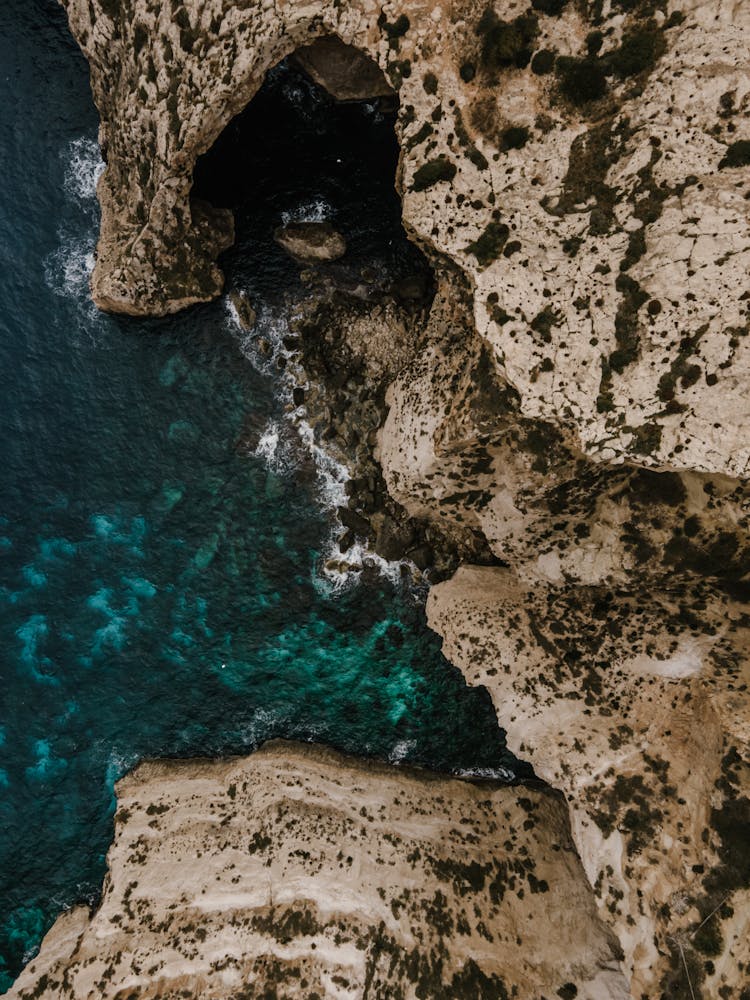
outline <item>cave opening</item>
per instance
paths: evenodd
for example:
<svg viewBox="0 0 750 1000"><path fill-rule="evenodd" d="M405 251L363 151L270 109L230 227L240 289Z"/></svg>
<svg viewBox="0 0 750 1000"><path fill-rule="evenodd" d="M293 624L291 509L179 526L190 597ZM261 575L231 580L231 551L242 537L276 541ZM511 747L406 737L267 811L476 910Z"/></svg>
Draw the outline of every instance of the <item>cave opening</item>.
<svg viewBox="0 0 750 1000"><path fill-rule="evenodd" d="M269 71L263 84L244 110L227 125L210 149L198 159L194 171L192 197L234 211L236 243L219 260L227 278L227 289L240 288L255 298L272 300L309 286L309 269L295 260L273 239L281 227L298 222L326 222L345 238L346 252L339 260L314 265L344 293L375 301L390 294L423 307L430 304L434 288L432 270L422 251L408 239L401 220L401 201L395 185L399 148L395 127L399 101L374 61L331 35L299 50Z"/></svg>

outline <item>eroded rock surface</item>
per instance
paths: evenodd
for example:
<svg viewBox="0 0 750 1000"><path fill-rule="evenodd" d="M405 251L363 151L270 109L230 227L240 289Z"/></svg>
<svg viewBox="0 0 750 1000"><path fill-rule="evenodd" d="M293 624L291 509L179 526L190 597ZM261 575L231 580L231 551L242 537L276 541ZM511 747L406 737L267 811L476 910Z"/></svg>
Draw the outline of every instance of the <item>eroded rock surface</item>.
<svg viewBox="0 0 750 1000"><path fill-rule="evenodd" d="M684 996L686 963L697 997L741 996L750 966L750 871L746 851L750 804L747 798L748 770L743 761L747 746L750 618L746 606L718 599L709 587L698 585L688 594L681 583L661 592L522 584L510 569L466 567L431 591L428 606L430 624L445 637L444 651L472 683L489 687L517 754L530 758L540 776L564 791L570 804L573 830L585 870L633 968L633 997ZM700 597L700 615L689 611Z"/></svg>
<svg viewBox="0 0 750 1000"><path fill-rule="evenodd" d="M444 639L444 652L473 683L488 687L512 749L554 786L564 790L571 809L573 836L605 918L615 930L626 955L633 997L742 997L750 964L747 922L750 876L744 845L750 815L748 745L750 733L747 484L727 477L597 465L587 462L561 429L523 417L517 394L494 374L483 344L457 309L432 329L433 340L390 386L388 416L380 435L380 454L388 490L412 515L479 531L505 567L467 567L429 592L428 621Z"/></svg>
<svg viewBox="0 0 750 1000"><path fill-rule="evenodd" d="M211 242L190 201L193 165L233 116L247 105L271 65L318 36L337 36L373 59L399 92L404 218L417 239L458 264L473 282L475 323L490 349L491 363L518 393L523 414L570 428L587 454L599 461L623 461L743 475L750 460L750 434L744 390L748 373L749 168L743 155L750 88L746 59L750 8L732 0L690 0L678 6L662 0L576 2L418 3L377 5L366 0L273 5L206 0L166 4L153 0L64 0L73 30L89 60L108 167L100 183L102 230L92 290L102 308L156 314L218 295L223 281L214 261L224 238Z"/></svg>
<svg viewBox="0 0 750 1000"><path fill-rule="evenodd" d="M356 760L306 745L275 743L242 760L145 763L117 785L118 807L103 899L95 914L80 906L61 917L44 940L41 951L7 995L15 1000L172 997L237 998L445 998L575 996L592 1000L623 1000L628 990L616 956L618 944L600 920L571 843L564 804L550 794L488 783L475 784Z"/></svg>
<svg viewBox="0 0 750 1000"><path fill-rule="evenodd" d="M634 998L743 996L749 976L745 926L750 875L744 845L749 817L747 651L748 543L750 172L748 37L750 6L738 0L512 0L385 4L315 0L303 4L191 0L167 5L156 0L65 0L74 33L89 58L108 166L101 180L102 230L92 291L102 308L158 315L219 294L222 283L215 256L230 237L228 218L189 201L193 166L280 59L319 36L337 36L374 60L398 92L404 223L436 263L442 285L418 351L393 370L377 450L389 496L417 520L481 538L499 566L466 569L432 593L429 613L451 656L473 681L487 684L511 743L568 796L574 836L602 914L619 936Z"/></svg>
<svg viewBox="0 0 750 1000"><path fill-rule="evenodd" d="M274 239L296 260L306 262L332 261L341 258L346 252L347 246L344 238L329 222L298 222L279 227L274 234Z"/></svg>

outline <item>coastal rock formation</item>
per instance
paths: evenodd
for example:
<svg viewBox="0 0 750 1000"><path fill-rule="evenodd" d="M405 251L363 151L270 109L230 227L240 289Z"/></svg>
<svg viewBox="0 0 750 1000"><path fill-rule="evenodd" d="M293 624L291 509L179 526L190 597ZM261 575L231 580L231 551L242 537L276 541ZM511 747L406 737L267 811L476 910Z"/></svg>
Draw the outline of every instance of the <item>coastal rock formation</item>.
<svg viewBox="0 0 750 1000"><path fill-rule="evenodd" d="M590 464L560 430L522 416L517 394L492 371L485 348L457 307L434 326L428 347L396 378L388 393L389 413L380 435L380 456L389 492L415 517L434 518L448 534L452 525L479 530L503 566L465 567L429 592L428 622L444 639L444 651L472 683L487 686L513 751L531 762L538 775L564 791L570 805L573 836L603 913L622 943L634 998L672 996L741 997L750 965L749 932L750 872L744 846L750 817L748 739L750 735L747 484L725 477Z"/></svg>
<svg viewBox="0 0 750 1000"><path fill-rule="evenodd" d="M493 7L470 0L455 4L374 5L365 0L280 5L222 0L161 3L156 0L64 0L73 31L91 64L93 94L101 115L100 138L107 165L98 188L103 220L92 291L99 306L117 311L158 315L219 294L223 282L214 260L228 238L225 213L212 216L189 200L194 163L256 92L269 68L317 37L335 35L375 60L399 94L404 223L422 244L455 263L472 281L474 319L495 368L519 395L522 414L568 428L591 459L744 475L750 460L750 430L744 393L748 370L748 157L744 127L748 98L747 45L750 11L740 2L646 0L595 2L502 0Z"/></svg>
<svg viewBox="0 0 750 1000"><path fill-rule="evenodd" d="M274 235L275 240L293 257L302 262L315 262L336 260L346 254L346 240L329 222L300 222L288 224L277 229Z"/></svg>
<svg viewBox="0 0 750 1000"><path fill-rule="evenodd" d="M256 92L269 67L317 38L334 36L372 58L398 93L401 158L398 180L407 231L430 255L441 285L418 352L393 371L377 453L387 491L412 517L438 526L443 537L475 534L496 565L466 568L433 591L428 610L449 654L473 682L487 684L511 744L568 797L574 839L604 919L619 936L633 997L746 997L749 871L744 843L750 818L748 664L750 384L750 133L749 6L739 0L521 0L386 3L328 0L276 5L228 0L64 0L74 33L89 59L107 166L99 185L102 229L92 287L96 303L109 310L157 315L217 296L222 288L216 254L232 237L229 217L190 200L193 164Z"/></svg>
<svg viewBox="0 0 750 1000"><path fill-rule="evenodd" d="M750 966L750 868L745 850L749 820L747 748L750 617L745 606L717 599L704 585L700 618L688 611L696 597L679 586L657 593L522 584L511 570L468 567L431 591L428 607L430 624L445 637L444 653L463 670L469 682L489 687L514 751L532 761L538 774L567 795L576 842L585 870L633 968L632 996L684 995L686 968L697 997L741 996Z"/></svg>
<svg viewBox="0 0 750 1000"><path fill-rule="evenodd" d="M378 97L392 97L394 92L380 67L370 58L353 46L344 44L336 35L319 37L312 44L299 47L294 54L294 60L312 79L338 101L366 100Z"/></svg>
<svg viewBox="0 0 750 1000"><path fill-rule="evenodd" d="M14 1000L174 997L229 998L381 998L576 997L591 1000L624 1000L628 989L617 959L618 944L600 920L570 840L565 805L551 794L484 782L474 784L358 760L301 744L273 743L247 758L218 761L145 762L117 785L118 807L103 899L93 914L81 906L60 917L8 996Z"/></svg>

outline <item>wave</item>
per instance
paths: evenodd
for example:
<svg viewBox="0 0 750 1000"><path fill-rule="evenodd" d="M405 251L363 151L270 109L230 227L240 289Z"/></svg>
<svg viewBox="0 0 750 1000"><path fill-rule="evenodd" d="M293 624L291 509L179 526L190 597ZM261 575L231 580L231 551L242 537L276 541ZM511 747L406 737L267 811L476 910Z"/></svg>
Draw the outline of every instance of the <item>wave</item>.
<svg viewBox="0 0 750 1000"><path fill-rule="evenodd" d="M389 763L396 764L401 763L408 760L410 756L417 748L417 740L401 740L392 748L388 755L388 759Z"/></svg>
<svg viewBox="0 0 750 1000"><path fill-rule="evenodd" d="M282 477L296 473L304 462L303 455L313 463L319 507L331 520L331 529L324 543L321 564L313 573L313 585L322 596L330 596L357 584L365 570L375 571L395 585L402 581L407 569L413 573L417 570L410 560L387 561L358 540L342 555L338 545L342 529L337 517L337 509L348 504L347 484L351 477L350 468L331 451L317 441L314 428L308 420L305 405L295 406L292 393L296 386L309 387L303 370L283 341L290 331L286 315L292 312L292 304L286 302L284 315L261 306L253 331L246 332L228 295L224 297L226 311L233 331L240 336L240 349L256 369L274 380L277 400L284 408L284 416L272 418L266 423L251 454L264 461L269 470Z"/></svg>
<svg viewBox="0 0 750 1000"><path fill-rule="evenodd" d="M80 137L71 142L63 154L66 162L63 186L66 193L72 198L82 203L85 208L95 202L98 182L105 168L98 142L94 138Z"/></svg>
<svg viewBox="0 0 750 1000"><path fill-rule="evenodd" d="M486 768L478 767L476 768L463 768L455 769L452 773L459 777L472 779L499 781L505 783L510 783L517 780L517 775L512 769L503 767L493 768Z"/></svg>
<svg viewBox="0 0 750 1000"><path fill-rule="evenodd" d="M94 268L95 260L93 239L77 238L60 232L61 245L44 260L45 279L48 286L55 294L76 300L90 312L96 315L96 311L90 299L89 288L90 277Z"/></svg>
<svg viewBox="0 0 750 1000"><path fill-rule="evenodd" d="M63 189L69 202L80 210L82 217L78 223L70 223L58 230L59 247L44 259L44 272L47 285L56 294L75 301L85 319L92 320L100 316L90 297L89 282L94 268L98 206L96 195L97 184L104 168L98 143L95 139L83 136L74 140L60 153L64 163ZM79 335L90 325L82 323L78 331Z"/></svg>
<svg viewBox="0 0 750 1000"><path fill-rule="evenodd" d="M298 204L294 209L286 210L281 213L281 220L283 225L301 222L321 222L330 220L334 213L334 209L326 199L320 197L305 201Z"/></svg>

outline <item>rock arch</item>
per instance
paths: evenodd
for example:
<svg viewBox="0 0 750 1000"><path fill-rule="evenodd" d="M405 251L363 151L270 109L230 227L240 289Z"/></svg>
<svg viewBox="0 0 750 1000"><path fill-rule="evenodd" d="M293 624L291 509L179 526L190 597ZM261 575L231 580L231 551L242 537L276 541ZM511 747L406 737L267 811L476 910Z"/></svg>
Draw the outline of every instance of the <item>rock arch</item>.
<svg viewBox="0 0 750 1000"><path fill-rule="evenodd" d="M211 146L230 120L249 104L270 68L298 49L310 69L322 74L325 61L312 42L324 37L330 63L335 48L337 82L328 81L334 89L343 85L347 70L367 67L373 87L383 93L388 85L381 68L366 53L377 57L378 28L350 15L341 20L334 4L324 13L289 8L284 18L264 14L259 7L209 3L170 10L164 4L135 3L133 11L111 4L92 21L91 5L73 0L67 6L72 29L92 65L92 89L101 116L100 141L107 165L98 190L102 212L101 231L92 283L93 299L101 309L134 315L164 315L218 296L224 279L215 262L219 252L231 244L233 236L230 215L190 201L193 165Z"/></svg>
<svg viewBox="0 0 750 1000"><path fill-rule="evenodd" d="M531 711L548 750L522 746L574 804L574 835L605 916L620 937L636 995L656 996L684 974L679 951L711 908L711 887L735 856L737 825L729 822L747 803L747 777L738 762L750 734L746 621L750 418L746 403L750 369L746 277L750 262L749 165L741 157L750 89L745 53L750 24L748 5L692 0L678 13L665 2L586 4L534 0L527 11L511 0L377 7L364 0L266 4L260 1L64 0L77 38L89 59L108 166L100 184L102 231L92 291L101 307L156 316L215 296L222 286L215 256L230 237L226 217L189 209L190 178L195 160L254 94L269 67L321 35L336 35L374 59L400 94L401 189L405 223L416 237L456 264L472 285L467 324L448 311L435 319L453 339L432 346L390 392L391 417L379 444L390 493L414 510L491 524L512 568L465 575L433 592L432 620L469 676L478 662L502 712L506 684L529 695L516 644L521 621L527 668L545 697L518 704L513 724L520 743ZM646 661L678 659L692 639L705 659L699 674L651 679L650 714L628 721ZM747 958L747 931L727 921L722 959L706 964L707 990L732 989ZM581 728L579 768L559 748L560 709ZM489 461L482 440L497 435L507 463ZM653 623L654 649L633 649L644 637L643 617ZM546 679L563 666L571 675L553 691ZM602 476L611 484L623 470L622 490L601 490ZM736 882L738 913L749 889ZM664 762L683 772L666 780ZM670 807L651 814L657 795Z"/></svg>

